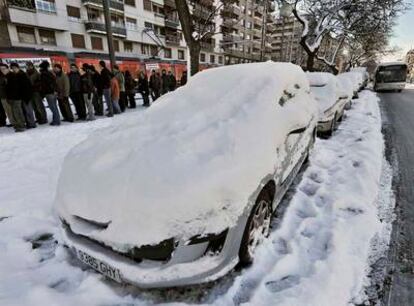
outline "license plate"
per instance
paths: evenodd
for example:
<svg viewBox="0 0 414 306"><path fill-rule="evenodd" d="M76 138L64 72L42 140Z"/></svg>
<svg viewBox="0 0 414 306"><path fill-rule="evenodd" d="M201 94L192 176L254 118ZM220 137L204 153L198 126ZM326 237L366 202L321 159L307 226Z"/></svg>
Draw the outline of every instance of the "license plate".
<svg viewBox="0 0 414 306"><path fill-rule="evenodd" d="M121 275L119 269L115 268L108 264L102 261L97 259L90 255L80 250L76 249L75 249L78 259L95 270L112 279L119 283L122 283Z"/></svg>

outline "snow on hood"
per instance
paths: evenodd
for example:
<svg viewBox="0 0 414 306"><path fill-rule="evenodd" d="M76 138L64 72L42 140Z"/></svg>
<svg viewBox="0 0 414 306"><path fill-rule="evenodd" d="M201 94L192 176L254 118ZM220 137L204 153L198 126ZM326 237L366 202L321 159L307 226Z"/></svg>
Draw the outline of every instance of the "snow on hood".
<svg viewBox="0 0 414 306"><path fill-rule="evenodd" d="M330 73L320 72L315 72L309 73L308 71L307 76L311 86L311 92L315 97L318 103L319 110L320 116L323 116L324 112L333 106L337 101L339 99L341 90L338 81L334 75Z"/></svg>
<svg viewBox="0 0 414 306"><path fill-rule="evenodd" d="M278 163L276 148L281 146L288 132L297 127L292 122L308 125L311 116L315 116L316 104L309 94L309 85L305 74L297 65L268 62L229 66L202 71L191 78L187 85L160 98L152 107L133 116L125 116L125 121L92 134L88 139L73 149L65 159L58 186L56 199L59 215L66 219L74 215L90 220L110 224L106 230L89 233L91 237L118 248L153 244L172 237L187 238L200 233L216 233L235 225L261 180L273 172ZM285 103L283 107L278 102L287 92L295 94L296 103Z"/></svg>
<svg viewBox="0 0 414 306"><path fill-rule="evenodd" d="M353 85L354 91L358 91L361 85L363 84L364 80L364 76L359 72L346 72L342 74L343 76L343 77L347 78L351 81Z"/></svg>
<svg viewBox="0 0 414 306"><path fill-rule="evenodd" d="M346 95L350 100L353 96L354 89L352 81L344 74L340 74L336 76L339 84L340 94L341 97Z"/></svg>

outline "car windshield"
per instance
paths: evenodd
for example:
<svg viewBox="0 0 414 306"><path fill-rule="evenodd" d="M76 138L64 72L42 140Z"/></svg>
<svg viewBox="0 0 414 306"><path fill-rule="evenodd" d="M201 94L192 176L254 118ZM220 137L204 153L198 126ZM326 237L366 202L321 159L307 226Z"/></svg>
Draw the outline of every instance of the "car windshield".
<svg viewBox="0 0 414 306"><path fill-rule="evenodd" d="M377 82L382 82L386 83L391 82L405 82L406 80L406 72L407 68L406 66L398 65L394 65L396 66L392 66L380 67L378 71L376 76Z"/></svg>

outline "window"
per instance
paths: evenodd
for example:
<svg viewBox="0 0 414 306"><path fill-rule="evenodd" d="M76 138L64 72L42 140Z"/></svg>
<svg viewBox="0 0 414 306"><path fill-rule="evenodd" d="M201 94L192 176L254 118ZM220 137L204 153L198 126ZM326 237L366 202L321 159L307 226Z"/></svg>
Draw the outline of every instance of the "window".
<svg viewBox="0 0 414 306"><path fill-rule="evenodd" d="M44 45L56 45L56 43L55 32L50 30L39 29L39 31L40 43Z"/></svg>
<svg viewBox="0 0 414 306"><path fill-rule="evenodd" d="M221 56L218 57L218 62L219 64L223 64L223 57Z"/></svg>
<svg viewBox="0 0 414 306"><path fill-rule="evenodd" d="M137 28L137 20L133 18L126 17L126 28L132 30L136 30Z"/></svg>
<svg viewBox="0 0 414 306"><path fill-rule="evenodd" d="M127 5L136 7L135 6L135 0L125 0L124 3Z"/></svg>
<svg viewBox="0 0 414 306"><path fill-rule="evenodd" d="M152 11L157 15L159 15L163 17L164 15L164 8L161 6L157 5L153 3L152 7Z"/></svg>
<svg viewBox="0 0 414 306"><path fill-rule="evenodd" d="M178 50L178 59L183 60L185 59L185 55L184 50Z"/></svg>
<svg viewBox="0 0 414 306"><path fill-rule="evenodd" d="M200 62L205 62L206 60L206 54L204 53L200 53Z"/></svg>
<svg viewBox="0 0 414 306"><path fill-rule="evenodd" d="M129 53L133 52L133 43L128 41L124 41L124 52L129 52Z"/></svg>
<svg viewBox="0 0 414 306"><path fill-rule="evenodd" d="M147 28L151 28L152 29L153 28L153 24L149 22L144 22L144 27Z"/></svg>
<svg viewBox="0 0 414 306"><path fill-rule="evenodd" d="M56 13L56 8L55 1L53 0L36 0L35 2L37 10L50 13Z"/></svg>
<svg viewBox="0 0 414 306"><path fill-rule="evenodd" d="M167 48L165 48L164 51L164 57L167 58L172 58L172 53L171 49Z"/></svg>
<svg viewBox="0 0 414 306"><path fill-rule="evenodd" d="M150 54L149 53L149 45L145 44L141 44L141 54L146 55Z"/></svg>
<svg viewBox="0 0 414 306"><path fill-rule="evenodd" d="M93 51L94 50L103 50L103 43L102 38L98 37L96 37L92 36L91 39L91 43Z"/></svg>
<svg viewBox="0 0 414 306"><path fill-rule="evenodd" d="M153 45L150 45L150 52L152 56L157 56L158 54L158 50L157 46Z"/></svg>
<svg viewBox="0 0 414 306"><path fill-rule="evenodd" d="M152 11L152 4L150 0L144 0L143 2L144 10L148 11Z"/></svg>
<svg viewBox="0 0 414 306"><path fill-rule="evenodd" d="M69 20L77 21L81 18L80 9L80 8L72 6L67 5L66 7L67 13Z"/></svg>
<svg viewBox="0 0 414 306"><path fill-rule="evenodd" d="M86 48L85 43L85 39L83 35L77 34L72 33L71 35L72 45L75 48L81 48L85 49Z"/></svg>
<svg viewBox="0 0 414 306"><path fill-rule="evenodd" d="M119 41L117 40L113 40L114 51L117 52L119 52L120 48L119 47Z"/></svg>
<svg viewBox="0 0 414 306"><path fill-rule="evenodd" d="M34 31L34 28L17 26L17 30L18 38L19 42L23 43L36 44L36 39Z"/></svg>
<svg viewBox="0 0 414 306"><path fill-rule="evenodd" d="M215 55L210 55L210 63L215 63Z"/></svg>

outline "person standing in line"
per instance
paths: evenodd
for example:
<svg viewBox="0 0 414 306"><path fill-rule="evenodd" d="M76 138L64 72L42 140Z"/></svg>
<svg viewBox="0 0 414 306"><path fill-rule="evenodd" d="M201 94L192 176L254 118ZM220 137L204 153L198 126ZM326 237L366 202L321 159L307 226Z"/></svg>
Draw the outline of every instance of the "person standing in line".
<svg viewBox="0 0 414 306"><path fill-rule="evenodd" d="M170 79L169 78L165 69L162 70L161 81L161 95L168 93L170 87L169 82Z"/></svg>
<svg viewBox="0 0 414 306"><path fill-rule="evenodd" d="M1 103L0 104L0 127L5 127L7 126L7 122L6 121L7 117L3 107Z"/></svg>
<svg viewBox="0 0 414 306"><path fill-rule="evenodd" d="M30 86L30 82L24 72L19 69L19 65L16 63L11 63L10 65L11 71L6 75L7 79L6 91L7 95L7 100L11 107L12 116L14 124L15 132L21 132L25 131L25 117L23 111L22 101L28 98L28 94L25 90L31 91Z"/></svg>
<svg viewBox="0 0 414 306"><path fill-rule="evenodd" d="M99 64L101 81L103 93L104 98L107 105L108 111L107 116L111 118L114 114L113 104L111 98L111 83L112 75L110 71L106 68L106 64L104 61L100 61Z"/></svg>
<svg viewBox="0 0 414 306"><path fill-rule="evenodd" d="M129 99L129 103L126 103L126 104L128 108L128 104L129 104L129 108L136 108L135 93L135 91L136 83L128 69L125 72L125 89L127 97L127 102Z"/></svg>
<svg viewBox="0 0 414 306"><path fill-rule="evenodd" d="M125 79L123 74L120 70L118 65L114 65L113 70L114 75L118 81L118 83L120 91L119 105L122 112L124 112L125 111L127 102L126 101L125 81Z"/></svg>
<svg viewBox="0 0 414 306"><path fill-rule="evenodd" d="M180 81L180 86L182 86L186 85L187 81L187 71L183 71Z"/></svg>
<svg viewBox="0 0 414 306"><path fill-rule="evenodd" d="M86 120L95 120L94 109L93 102L94 88L92 77L89 66L88 64L84 63L82 66L81 85L81 89L83 97L84 102L85 101L88 111L88 119Z"/></svg>
<svg viewBox="0 0 414 306"><path fill-rule="evenodd" d="M149 93L149 86L147 76L141 71L139 76L138 85L138 92L142 95L143 99L143 106L148 107L150 106Z"/></svg>
<svg viewBox="0 0 414 306"><path fill-rule="evenodd" d="M61 113L63 117L63 121L74 122L74 117L70 106L69 101L70 86L69 79L65 73L63 73L62 67L59 63L54 65L54 70L56 77L57 91L57 95L58 103Z"/></svg>
<svg viewBox="0 0 414 306"><path fill-rule="evenodd" d="M5 117L7 117L11 126L15 125L14 124L12 114L12 110L10 105L7 100L7 77L6 77L9 72L9 68L7 64L0 63L0 101L1 107L4 111ZM2 118L0 124L3 123ZM6 123L6 121L4 118L4 123Z"/></svg>
<svg viewBox="0 0 414 306"><path fill-rule="evenodd" d="M173 71L169 71L168 74L168 87L169 91L174 91L176 88L177 82L175 77L173 73L171 72Z"/></svg>
<svg viewBox="0 0 414 306"><path fill-rule="evenodd" d="M157 100L160 96L161 81L159 73L156 73L155 70L152 70L149 83L149 87L152 100L153 101Z"/></svg>
<svg viewBox="0 0 414 306"><path fill-rule="evenodd" d="M83 100L83 97L81 91L81 77L79 71L79 70L76 64L71 64L70 69L71 70L68 74L69 81L70 85L70 94L69 96L73 103L78 117L77 120L86 120L86 110L85 105L86 101Z"/></svg>
<svg viewBox="0 0 414 306"><path fill-rule="evenodd" d="M113 106L113 110L115 114L120 114L121 112L120 105L119 107L120 91L119 84L118 80L114 74L111 80L111 97Z"/></svg>
<svg viewBox="0 0 414 306"><path fill-rule="evenodd" d="M20 75L22 95L22 106L26 124L27 129L37 128L35 120L33 105L32 106L33 87L31 82L28 76L25 72L21 70L17 63L12 67L12 71Z"/></svg>
<svg viewBox="0 0 414 306"><path fill-rule="evenodd" d="M102 98L103 94L103 90L101 78L100 74L98 73L93 65L89 65L89 67L94 86L94 88L93 103L95 112L95 116L103 116L104 112L103 111L103 102Z"/></svg>
<svg viewBox="0 0 414 306"><path fill-rule="evenodd" d="M40 78L41 94L46 100L48 104L49 108L52 113L52 121L49 125L55 126L59 126L61 122L59 111L57 104L57 97L56 93L57 89L56 78L54 74L49 70L50 65L48 61L44 61L39 65L40 71Z"/></svg>
<svg viewBox="0 0 414 306"><path fill-rule="evenodd" d="M48 123L46 111L41 94L41 87L40 74L35 68L33 63L29 61L26 64L26 72L31 82L33 91L31 102L33 107L34 113L37 123L41 125Z"/></svg>

